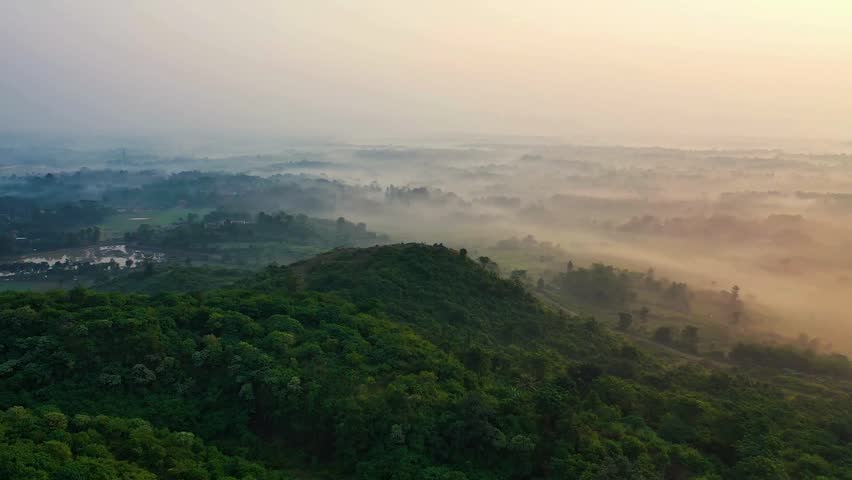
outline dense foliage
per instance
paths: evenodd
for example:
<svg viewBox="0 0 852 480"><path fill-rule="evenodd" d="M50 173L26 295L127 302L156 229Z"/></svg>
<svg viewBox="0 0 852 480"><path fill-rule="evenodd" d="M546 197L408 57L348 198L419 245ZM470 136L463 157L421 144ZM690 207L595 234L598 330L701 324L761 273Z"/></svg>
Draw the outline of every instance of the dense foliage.
<svg viewBox="0 0 852 480"><path fill-rule="evenodd" d="M289 268L273 267L232 287L200 293L164 293L152 296L73 290L65 292L0 293L0 408L14 407L2 416L0 441L22 454L0 454L0 471L32 467L56 478L249 478L274 478L267 472L298 457L309 471L326 465L342 475L382 479L717 479L852 478L852 406L847 395L797 396L735 374L689 365L665 367L609 334L599 323L546 310L516 282L503 280L460 253L439 246L399 245L386 247L338 250ZM25 416L33 426L24 432L18 419ZM118 474L122 469L140 471L136 477Z"/></svg>
<svg viewBox="0 0 852 480"><path fill-rule="evenodd" d="M225 455L214 447L205 446L194 434L187 432L171 432L140 419L126 419L104 416L75 415L71 418L56 410L31 411L21 407L13 407L0 414L0 478L7 480L115 480L197 479L224 480L250 479L286 480L286 476L239 457Z"/></svg>
<svg viewBox="0 0 852 480"><path fill-rule="evenodd" d="M620 272L612 266L597 263L588 268L570 268L556 277L555 281L561 289L580 300L599 305L622 305L629 299L630 278L626 272Z"/></svg>
<svg viewBox="0 0 852 480"><path fill-rule="evenodd" d="M152 265L151 268L135 269L125 274L96 283L94 288L101 291L146 293L150 294L199 292L213 290L228 286L243 280L250 274L246 271L221 267L201 266L197 267L166 264L164 265Z"/></svg>
<svg viewBox="0 0 852 480"><path fill-rule="evenodd" d="M303 214L291 215L284 212L269 214L262 212L255 215L240 211L236 212L216 210L199 219L191 215L184 221L162 228L155 228L143 223L135 232L125 233L125 241L139 245L203 251L209 253L227 251L229 246L238 243L261 245L267 241L294 247L311 247L323 250L337 246L373 245L388 242L387 237L368 231L364 223L355 224L340 216L336 221L309 217Z"/></svg>
<svg viewBox="0 0 852 480"><path fill-rule="evenodd" d="M54 204L41 204L29 199L14 197L0 197L0 256L11 255L35 251L84 246L96 243L100 240L101 232L95 224L102 220L110 210L97 202L85 201Z"/></svg>

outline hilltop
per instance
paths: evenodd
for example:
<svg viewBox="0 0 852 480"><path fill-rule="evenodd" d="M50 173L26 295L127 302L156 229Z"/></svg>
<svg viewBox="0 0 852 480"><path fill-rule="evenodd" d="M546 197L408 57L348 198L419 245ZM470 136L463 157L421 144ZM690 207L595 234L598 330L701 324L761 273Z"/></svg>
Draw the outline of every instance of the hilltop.
<svg viewBox="0 0 852 480"><path fill-rule="evenodd" d="M0 292L0 406L7 412L0 418L2 451L0 468L3 478L115 478L120 465L142 471L136 478L284 478L293 471L312 476L432 480L557 478L620 479L673 479L844 478L852 474L852 412L848 396L794 396L733 372L710 371L698 366L666 366L648 357L592 319L578 318L545 308L514 281L503 279L461 252L439 246L405 244L362 249L339 249L287 267L273 266L227 285L190 293L168 292L153 296L77 289L44 293Z"/></svg>

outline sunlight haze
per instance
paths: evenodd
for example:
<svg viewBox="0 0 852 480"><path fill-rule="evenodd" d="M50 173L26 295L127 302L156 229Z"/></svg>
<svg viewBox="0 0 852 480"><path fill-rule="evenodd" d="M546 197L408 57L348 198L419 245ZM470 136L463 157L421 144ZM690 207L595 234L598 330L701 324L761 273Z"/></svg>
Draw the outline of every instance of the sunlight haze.
<svg viewBox="0 0 852 480"><path fill-rule="evenodd" d="M167 131L172 129L333 135L428 134L453 132L550 135L569 138L577 135L638 136L847 138L852 125L852 28L852 2L823 0L681 2L672 0L576 2L556 1L276 1L172 1L123 2L84 0L74 2L5 0L0 7L0 62L4 69L0 81L0 130L34 130Z"/></svg>
<svg viewBox="0 0 852 480"><path fill-rule="evenodd" d="M852 480L852 0L0 0L0 480L333 480Z"/></svg>

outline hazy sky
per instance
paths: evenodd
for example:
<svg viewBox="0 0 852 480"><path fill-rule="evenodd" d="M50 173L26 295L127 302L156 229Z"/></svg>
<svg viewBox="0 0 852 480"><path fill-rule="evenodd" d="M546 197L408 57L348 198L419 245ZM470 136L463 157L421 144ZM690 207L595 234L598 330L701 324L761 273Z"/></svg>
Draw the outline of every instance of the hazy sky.
<svg viewBox="0 0 852 480"><path fill-rule="evenodd" d="M575 2L567 0L351 0L136 0L0 0L0 130L19 129L138 131L196 130L348 135L419 134L455 132L560 135L647 135L852 137L852 4L851 0L602 0Z"/></svg>

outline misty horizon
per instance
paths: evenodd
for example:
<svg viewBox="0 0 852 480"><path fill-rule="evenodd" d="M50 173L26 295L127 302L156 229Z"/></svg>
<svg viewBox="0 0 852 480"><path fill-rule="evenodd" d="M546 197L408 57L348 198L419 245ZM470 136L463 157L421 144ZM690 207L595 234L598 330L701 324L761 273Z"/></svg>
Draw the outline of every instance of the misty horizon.
<svg viewBox="0 0 852 480"><path fill-rule="evenodd" d="M0 0L0 479L269 480L852 480L852 26L852 0L428 0Z"/></svg>
<svg viewBox="0 0 852 480"><path fill-rule="evenodd" d="M852 44L844 20L852 11L844 2L829 2L831 9L805 2L724 1L688 8L670 0L651 1L643 8L629 2L612 0L595 4L543 1L520 6L511 2L437 2L419 6L375 0L352 5L342 2L254 2L245 8L199 1L119 4L100 0L37 3L14 0L4 3L0 47L4 75L0 79L0 131L102 132L111 134L220 132L348 138L420 137L456 133L547 136L574 141L588 139L614 144L641 137L664 145L667 140L737 138L848 140L852 124L852 100L845 89L852 81Z"/></svg>

